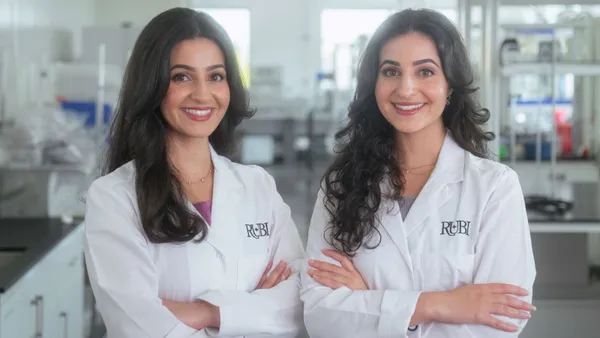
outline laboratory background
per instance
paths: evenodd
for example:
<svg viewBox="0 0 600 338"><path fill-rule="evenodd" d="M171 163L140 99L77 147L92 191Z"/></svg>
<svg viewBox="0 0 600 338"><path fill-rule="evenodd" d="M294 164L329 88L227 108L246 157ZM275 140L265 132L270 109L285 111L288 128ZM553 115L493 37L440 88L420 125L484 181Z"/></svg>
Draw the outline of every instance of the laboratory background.
<svg viewBox="0 0 600 338"><path fill-rule="evenodd" d="M496 159L516 169L524 190L538 274L534 289L534 303L538 309L521 335L525 338L600 338L600 123L596 123L600 114L600 5L591 0L341 0L0 0L0 338L64 338L103 337L105 333L86 275L83 251L84 192L99 174L98 163L121 85L123 72L137 35L152 17L171 7L185 6L209 13L226 29L233 41L256 115L239 127L240 145L235 161L264 166L275 178L280 192L289 206L304 241L321 176L333 156L335 131L344 123L355 85L357 64L370 36L389 14L405 8L431 8L442 12L461 29L474 65L482 102L492 113L487 127L498 136L491 146Z"/></svg>

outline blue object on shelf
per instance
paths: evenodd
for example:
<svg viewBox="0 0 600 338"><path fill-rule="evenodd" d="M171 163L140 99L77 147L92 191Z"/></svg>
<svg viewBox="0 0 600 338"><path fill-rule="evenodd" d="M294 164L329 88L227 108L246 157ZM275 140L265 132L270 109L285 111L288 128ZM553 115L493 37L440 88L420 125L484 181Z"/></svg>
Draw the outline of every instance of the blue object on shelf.
<svg viewBox="0 0 600 338"><path fill-rule="evenodd" d="M551 105L552 103L552 99L550 98L545 98L541 100L517 100L513 101L514 106L515 105L522 105L524 106L529 105ZM555 99L555 104L558 105L567 105L572 104L572 100L568 99Z"/></svg>
<svg viewBox="0 0 600 338"><path fill-rule="evenodd" d="M516 30L518 34L529 35L534 35L538 34L551 35L555 33L555 30L552 28L521 28Z"/></svg>
<svg viewBox="0 0 600 338"><path fill-rule="evenodd" d="M85 127L94 127L96 124L96 102L72 101L61 101L61 107L64 111L75 113L85 118ZM112 107L108 104L104 104L104 119L103 124L106 125L109 123L112 113Z"/></svg>
<svg viewBox="0 0 600 338"><path fill-rule="evenodd" d="M537 146L536 142L525 142L524 144L525 152L525 156L526 160L535 160L536 158ZM542 142L541 147L541 160L546 161L551 160L551 143L546 141L547 142Z"/></svg>

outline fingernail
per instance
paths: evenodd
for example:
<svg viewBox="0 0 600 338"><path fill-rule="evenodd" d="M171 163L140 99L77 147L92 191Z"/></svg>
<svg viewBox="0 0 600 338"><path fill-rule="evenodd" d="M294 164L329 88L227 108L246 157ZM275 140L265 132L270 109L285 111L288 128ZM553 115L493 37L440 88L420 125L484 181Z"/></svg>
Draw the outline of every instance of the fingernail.
<svg viewBox="0 0 600 338"><path fill-rule="evenodd" d="M532 305L532 311L537 311L537 307Z"/></svg>
<svg viewBox="0 0 600 338"><path fill-rule="evenodd" d="M527 318L531 318L531 316L530 312L525 311L521 311L521 313L523 316Z"/></svg>
<svg viewBox="0 0 600 338"><path fill-rule="evenodd" d="M310 264L314 264L315 261L313 259L309 259L308 262Z"/></svg>

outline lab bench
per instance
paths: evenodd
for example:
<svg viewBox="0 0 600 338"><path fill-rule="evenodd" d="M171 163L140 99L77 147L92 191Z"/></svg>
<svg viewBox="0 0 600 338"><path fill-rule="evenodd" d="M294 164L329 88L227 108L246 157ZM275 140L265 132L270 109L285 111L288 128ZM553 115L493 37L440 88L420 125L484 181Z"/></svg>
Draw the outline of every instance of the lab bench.
<svg viewBox="0 0 600 338"><path fill-rule="evenodd" d="M600 233L600 183L575 183L563 181L543 184L539 184L533 180L520 179L526 196L534 194L548 196L553 190L555 198L574 203L572 210L561 215L554 215L528 210L528 217L537 272L533 295L537 309L520 337L525 338L535 338L539 337L554 338L570 337L575 338L584 338L597 336L600 329L600 283L592 281L590 274L590 237Z"/></svg>
<svg viewBox="0 0 600 338"><path fill-rule="evenodd" d="M66 224L57 219L0 219L0 338L33 337L84 337L84 297L85 271L83 257L83 227L81 222Z"/></svg>

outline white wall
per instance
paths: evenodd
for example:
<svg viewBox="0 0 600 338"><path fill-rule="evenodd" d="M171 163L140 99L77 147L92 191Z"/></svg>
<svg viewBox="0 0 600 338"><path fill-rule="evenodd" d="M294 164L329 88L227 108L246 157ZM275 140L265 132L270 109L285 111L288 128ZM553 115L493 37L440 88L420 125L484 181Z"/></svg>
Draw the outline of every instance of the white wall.
<svg viewBox="0 0 600 338"><path fill-rule="evenodd" d="M163 11L170 8L180 6L185 6L186 0L95 0L95 23L102 25L118 25L124 22L131 22L138 25L144 25L153 17Z"/></svg>
<svg viewBox="0 0 600 338"><path fill-rule="evenodd" d="M7 99L7 115L14 114L26 96L34 94L28 87L32 81L27 78L34 64L39 65L42 61L67 60L77 57L81 51L80 36L82 27L92 23L94 19L94 0L0 0L0 61L4 59L6 72L5 81L5 95Z"/></svg>
<svg viewBox="0 0 600 338"><path fill-rule="evenodd" d="M426 0L417 5L417 0L249 0L96 0L96 23L116 25L128 20L137 25L144 25L152 17L164 10L176 6L187 6L197 8L248 8L251 12L251 42L250 61L252 66L281 66L284 70L284 94L289 97L300 96L310 98L313 92L314 77L320 66L320 30L319 21L320 13L324 8L393 9L412 7L455 8L457 0ZM527 0L531 4L549 4L564 3L569 0ZM502 0L502 5L523 5L523 0ZM592 4L598 0L572 0L582 4ZM471 0L476 4L484 0Z"/></svg>

